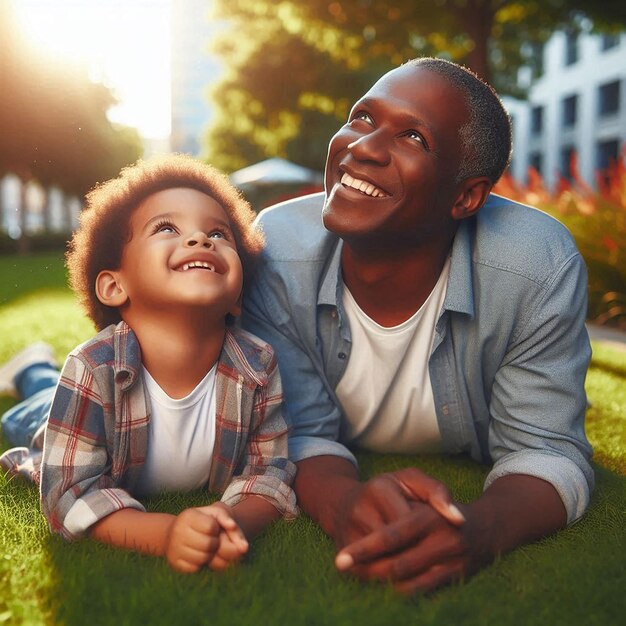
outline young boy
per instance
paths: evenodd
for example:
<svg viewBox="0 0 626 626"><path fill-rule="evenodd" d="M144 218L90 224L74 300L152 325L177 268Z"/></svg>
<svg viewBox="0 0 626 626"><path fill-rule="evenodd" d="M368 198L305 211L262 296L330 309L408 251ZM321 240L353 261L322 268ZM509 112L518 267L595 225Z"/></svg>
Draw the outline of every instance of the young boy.
<svg viewBox="0 0 626 626"><path fill-rule="evenodd" d="M294 517L297 513L291 484L296 469L287 457L287 428L281 413L282 392L272 348L252 335L229 327L226 322L240 311L244 269L262 246L261 234L252 227L254 213L222 174L188 157L176 155L138 163L90 192L66 259L72 287L100 333L71 352L63 367L45 429L40 478L35 468L32 476L40 482L42 508L52 530L71 540L86 535L109 544L166 557L173 569L191 573L206 565L218 571L241 558L248 548L248 540L279 516ZM178 515L148 513L136 498L165 491L191 490L205 486L223 495L220 503L186 510Z"/></svg>

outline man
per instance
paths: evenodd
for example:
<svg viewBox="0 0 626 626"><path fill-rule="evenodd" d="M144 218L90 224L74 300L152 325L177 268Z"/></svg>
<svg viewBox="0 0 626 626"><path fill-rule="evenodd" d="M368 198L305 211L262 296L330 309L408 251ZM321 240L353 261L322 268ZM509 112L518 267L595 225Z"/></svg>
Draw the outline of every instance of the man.
<svg viewBox="0 0 626 626"><path fill-rule="evenodd" d="M591 351L584 325L586 310L586 268L570 236L558 222L535 210L489 194L509 162L511 124L496 94L467 70L442 60L422 59L405 64L382 77L353 107L348 120L329 143L324 193L288 202L260 214L268 245L258 272L244 299L243 325L275 346L284 383L286 414L291 421L290 456L298 465L295 487L299 504L336 541L338 569L369 579L389 580L401 592L427 591L469 574L518 545L541 538L578 519L587 507L594 480L589 461L592 452L584 433L584 379ZM463 452L492 465L482 496L470 504L455 504L444 484L416 470L401 470L360 483L356 462L346 445L382 452Z"/></svg>

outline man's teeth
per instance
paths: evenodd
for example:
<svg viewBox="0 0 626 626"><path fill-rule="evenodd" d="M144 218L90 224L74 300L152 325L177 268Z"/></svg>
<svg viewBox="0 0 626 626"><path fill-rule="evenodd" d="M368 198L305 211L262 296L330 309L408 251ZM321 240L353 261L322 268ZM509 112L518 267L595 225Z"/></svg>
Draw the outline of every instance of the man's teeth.
<svg viewBox="0 0 626 626"><path fill-rule="evenodd" d="M346 186L353 188L371 197L383 197L387 195L383 190L366 181L354 178L345 172L341 179L341 183Z"/></svg>
<svg viewBox="0 0 626 626"><path fill-rule="evenodd" d="M186 271L193 268L199 268L208 269L214 272L215 268L214 266L205 261L191 261L193 262L186 263L181 267L181 271Z"/></svg>

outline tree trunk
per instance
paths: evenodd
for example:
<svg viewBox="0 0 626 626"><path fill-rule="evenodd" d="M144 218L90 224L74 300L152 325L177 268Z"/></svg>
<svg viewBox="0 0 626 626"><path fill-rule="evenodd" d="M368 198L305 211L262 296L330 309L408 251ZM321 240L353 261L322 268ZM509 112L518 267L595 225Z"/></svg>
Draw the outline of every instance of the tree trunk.
<svg viewBox="0 0 626 626"><path fill-rule="evenodd" d="M489 58L489 40L491 36L494 22L495 12L491 5L491 0L468 0L459 7L454 3L454 12L457 16L460 23L473 42L473 46L467 56L466 63L478 76L487 82L491 82L491 70Z"/></svg>

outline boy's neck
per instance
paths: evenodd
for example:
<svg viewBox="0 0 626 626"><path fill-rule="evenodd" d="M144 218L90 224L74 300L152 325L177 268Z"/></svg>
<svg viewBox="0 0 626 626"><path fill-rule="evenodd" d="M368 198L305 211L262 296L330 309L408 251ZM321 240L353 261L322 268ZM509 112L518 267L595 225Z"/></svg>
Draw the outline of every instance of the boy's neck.
<svg viewBox="0 0 626 626"><path fill-rule="evenodd" d="M205 376L217 361L222 349L226 328L225 319L209 320L204 315L202 320L192 320L182 315L167 317L159 313L158 322L142 315L140 320L125 320L138 338L141 350L142 364L167 395L173 398L182 398L189 394Z"/></svg>

